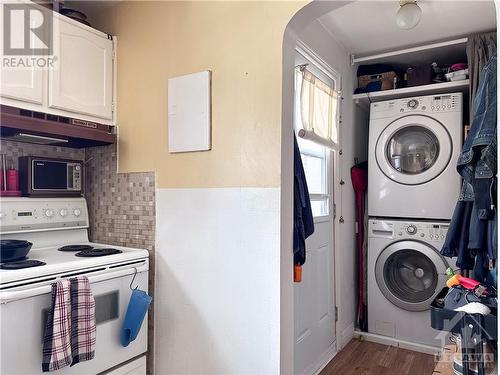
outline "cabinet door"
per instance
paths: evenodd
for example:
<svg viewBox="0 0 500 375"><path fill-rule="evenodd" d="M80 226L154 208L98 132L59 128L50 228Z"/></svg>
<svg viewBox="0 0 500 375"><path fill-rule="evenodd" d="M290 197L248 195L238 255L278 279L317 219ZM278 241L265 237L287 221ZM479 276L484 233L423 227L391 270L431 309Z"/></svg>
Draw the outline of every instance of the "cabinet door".
<svg viewBox="0 0 500 375"><path fill-rule="evenodd" d="M44 78L44 69L19 65L16 67L6 67L3 63L0 73L0 95L1 97L39 104L43 104L44 88L43 84ZM24 23L22 19L16 18L11 20L11 28L10 32L12 36L19 38L24 36ZM35 34L31 33L30 45L35 45ZM4 20L3 9L3 4L0 8L0 19ZM2 55L4 62L11 56ZM4 34L0 43L2 43L2 51L4 50L3 45ZM32 56L25 56L29 58ZM16 56L18 59L20 56Z"/></svg>
<svg viewBox="0 0 500 375"><path fill-rule="evenodd" d="M10 69L6 69L2 69L0 73L1 77L0 84L0 95L3 97L42 105L43 101L43 71L34 68Z"/></svg>
<svg viewBox="0 0 500 375"><path fill-rule="evenodd" d="M85 27L58 17L54 21L54 54L59 61L49 72L49 107L55 108L105 119L112 119L113 111L112 105L113 95L113 41L108 39L106 35L96 31L92 31Z"/></svg>

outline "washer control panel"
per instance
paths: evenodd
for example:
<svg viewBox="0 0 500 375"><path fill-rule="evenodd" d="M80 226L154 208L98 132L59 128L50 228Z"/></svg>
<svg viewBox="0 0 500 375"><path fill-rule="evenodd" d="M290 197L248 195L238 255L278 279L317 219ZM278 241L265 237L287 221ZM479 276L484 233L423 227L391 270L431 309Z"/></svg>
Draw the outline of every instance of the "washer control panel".
<svg viewBox="0 0 500 375"><path fill-rule="evenodd" d="M457 97L454 95L441 95L439 96L434 96L432 99L430 108L431 112L448 111L453 110L456 108L459 101Z"/></svg>
<svg viewBox="0 0 500 375"><path fill-rule="evenodd" d="M2 198L2 204L0 210L0 233L27 232L35 230L48 229L59 229L79 227L89 227L86 202L84 198Z"/></svg>
<svg viewBox="0 0 500 375"><path fill-rule="evenodd" d="M403 239L413 239L428 242L444 242L449 226L449 222L411 222L399 220L369 219L369 227L368 236L374 238Z"/></svg>
<svg viewBox="0 0 500 375"><path fill-rule="evenodd" d="M462 112L462 93L454 93L452 94L448 94L429 96L424 96L400 99L396 99L387 101L372 103L370 110L370 118L381 118L416 112L421 113Z"/></svg>

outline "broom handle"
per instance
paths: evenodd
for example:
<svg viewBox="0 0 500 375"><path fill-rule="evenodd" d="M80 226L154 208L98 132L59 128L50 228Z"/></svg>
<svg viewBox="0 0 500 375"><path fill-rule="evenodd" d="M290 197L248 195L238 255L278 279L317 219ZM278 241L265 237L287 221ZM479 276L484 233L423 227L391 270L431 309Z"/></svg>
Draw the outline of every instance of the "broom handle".
<svg viewBox="0 0 500 375"><path fill-rule="evenodd" d="M358 234L357 238L358 242L358 273L359 295L359 314L360 320L364 320L364 286L363 263L363 213L362 204L363 192L359 190L356 194L357 213L358 219L357 225L358 229Z"/></svg>

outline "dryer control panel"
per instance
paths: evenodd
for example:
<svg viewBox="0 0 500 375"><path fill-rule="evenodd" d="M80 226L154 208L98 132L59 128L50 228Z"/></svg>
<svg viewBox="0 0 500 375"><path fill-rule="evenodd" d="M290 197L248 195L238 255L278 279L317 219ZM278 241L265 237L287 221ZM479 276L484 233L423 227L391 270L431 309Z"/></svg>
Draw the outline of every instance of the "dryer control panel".
<svg viewBox="0 0 500 375"><path fill-rule="evenodd" d="M369 219L369 226L368 237L373 238L402 239L409 239L420 240L426 242L444 242L449 226L449 222L431 222L394 220L374 219Z"/></svg>
<svg viewBox="0 0 500 375"><path fill-rule="evenodd" d="M370 113L371 119L395 116L402 114L415 113L423 114L427 113L430 114L452 112L462 112L462 93L455 93L451 94L447 94L406 98L374 103L371 104Z"/></svg>

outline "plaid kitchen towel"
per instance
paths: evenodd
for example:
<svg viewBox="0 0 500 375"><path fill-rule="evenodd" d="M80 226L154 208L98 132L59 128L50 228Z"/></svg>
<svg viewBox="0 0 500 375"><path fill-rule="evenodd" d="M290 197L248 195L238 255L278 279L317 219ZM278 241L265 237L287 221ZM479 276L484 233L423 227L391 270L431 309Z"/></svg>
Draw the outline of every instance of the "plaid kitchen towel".
<svg viewBox="0 0 500 375"><path fill-rule="evenodd" d="M65 279L52 283L51 302L51 306L48 317L45 330L43 346L42 371L45 372L54 371L64 367L70 365L72 361L71 344L71 310L70 281Z"/></svg>
<svg viewBox="0 0 500 375"><path fill-rule="evenodd" d="M80 276L70 279L71 301L71 346L72 366L80 362L93 359L95 354L96 334L95 311L95 301L91 291L90 284L88 278L84 276Z"/></svg>

